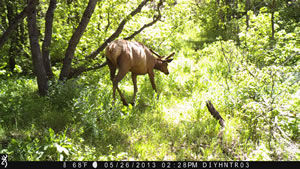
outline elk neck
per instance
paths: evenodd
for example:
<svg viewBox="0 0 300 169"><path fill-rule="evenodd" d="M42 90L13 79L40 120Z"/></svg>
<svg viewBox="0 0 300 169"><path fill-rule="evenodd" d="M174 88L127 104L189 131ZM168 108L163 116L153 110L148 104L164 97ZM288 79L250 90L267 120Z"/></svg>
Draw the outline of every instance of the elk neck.
<svg viewBox="0 0 300 169"><path fill-rule="evenodd" d="M161 70L162 72L163 65L163 61L157 59L154 66L154 69Z"/></svg>

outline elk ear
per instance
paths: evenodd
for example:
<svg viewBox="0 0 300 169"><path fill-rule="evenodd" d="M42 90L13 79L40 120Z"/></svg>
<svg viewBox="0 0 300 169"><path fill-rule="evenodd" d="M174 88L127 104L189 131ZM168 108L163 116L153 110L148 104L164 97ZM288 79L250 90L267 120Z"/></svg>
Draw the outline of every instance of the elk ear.
<svg viewBox="0 0 300 169"><path fill-rule="evenodd" d="M167 60L172 57L175 53L176 52L172 52L170 55L165 58L165 60Z"/></svg>
<svg viewBox="0 0 300 169"><path fill-rule="evenodd" d="M167 62L170 63L173 59L172 57L171 59L164 60Z"/></svg>

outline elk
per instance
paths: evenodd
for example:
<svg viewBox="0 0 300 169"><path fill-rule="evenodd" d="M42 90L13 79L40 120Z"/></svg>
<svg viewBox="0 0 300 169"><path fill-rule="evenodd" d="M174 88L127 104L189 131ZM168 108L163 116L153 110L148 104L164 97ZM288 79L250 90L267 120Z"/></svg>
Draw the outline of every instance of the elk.
<svg viewBox="0 0 300 169"><path fill-rule="evenodd" d="M134 87L134 92L132 102L134 105L137 91L138 91L137 86L137 75L143 75L148 74L151 82L152 87L157 93L157 91L154 79L154 74L153 69L157 69L167 75L169 74L168 68L168 64L173 60L172 56L176 53L175 52L171 53L168 57L163 57L158 54L141 43L133 41L121 40L116 40L107 45L105 50L106 60L110 70L110 78L113 84L113 102L115 102L115 91L117 90L119 94L124 105L128 105L122 93L118 87L118 83L123 79L128 72L132 72L132 80ZM118 69L117 75L115 76L116 69ZM154 57L155 54L158 57Z"/></svg>

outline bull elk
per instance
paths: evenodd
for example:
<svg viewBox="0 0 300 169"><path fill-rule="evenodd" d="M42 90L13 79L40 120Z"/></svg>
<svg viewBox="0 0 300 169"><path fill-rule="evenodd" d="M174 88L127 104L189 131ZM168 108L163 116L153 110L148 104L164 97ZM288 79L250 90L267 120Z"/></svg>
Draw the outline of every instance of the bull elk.
<svg viewBox="0 0 300 169"><path fill-rule="evenodd" d="M137 75L141 75L148 74L151 82L152 87L157 93L157 91L154 79L154 74L153 69L157 69L167 75L169 74L168 68L168 64L173 60L172 56L176 53L175 52L171 53L168 57L163 57L158 54L141 43L132 41L122 40L115 40L108 45L105 50L105 54L107 59L107 63L109 67L110 71L110 78L113 83L113 99L115 102L115 94L116 88L118 92L124 105L128 105L123 95L118 87L118 84L124 77L128 72L132 72L132 80L134 87L134 92L132 102L134 105L137 91ZM118 69L117 75L115 76L116 69ZM154 57L155 54L158 57Z"/></svg>

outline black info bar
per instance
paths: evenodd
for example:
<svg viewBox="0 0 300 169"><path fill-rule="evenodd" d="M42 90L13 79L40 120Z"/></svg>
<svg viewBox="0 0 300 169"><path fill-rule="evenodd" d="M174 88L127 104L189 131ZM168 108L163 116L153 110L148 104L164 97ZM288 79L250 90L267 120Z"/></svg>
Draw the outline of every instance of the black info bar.
<svg viewBox="0 0 300 169"><path fill-rule="evenodd" d="M261 162L257 161L64 161L60 162L52 161L6 161L2 161L0 167L1 168L13 169L17 168L28 169L36 168L51 169L97 169L95 168L104 169L131 169L135 168L140 169L258 169L289 168L289 169L296 168L300 166L298 161L291 162L283 161L280 162L274 161Z"/></svg>

